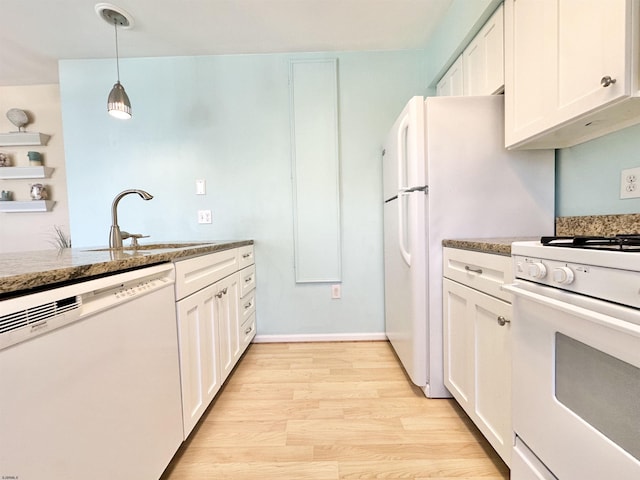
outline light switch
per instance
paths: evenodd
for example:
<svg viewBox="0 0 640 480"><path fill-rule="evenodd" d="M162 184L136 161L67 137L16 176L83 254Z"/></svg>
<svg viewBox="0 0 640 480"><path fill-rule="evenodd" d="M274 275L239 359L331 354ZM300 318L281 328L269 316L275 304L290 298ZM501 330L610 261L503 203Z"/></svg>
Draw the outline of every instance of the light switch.
<svg viewBox="0 0 640 480"><path fill-rule="evenodd" d="M197 179L196 182L196 194L199 195L205 195L206 193L206 181L203 179Z"/></svg>

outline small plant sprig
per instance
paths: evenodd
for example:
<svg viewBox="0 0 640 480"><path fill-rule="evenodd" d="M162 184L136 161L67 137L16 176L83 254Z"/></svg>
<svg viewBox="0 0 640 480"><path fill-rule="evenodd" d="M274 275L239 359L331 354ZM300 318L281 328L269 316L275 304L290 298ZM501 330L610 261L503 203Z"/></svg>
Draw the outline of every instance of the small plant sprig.
<svg viewBox="0 0 640 480"><path fill-rule="evenodd" d="M70 236L66 234L62 227L58 225L54 225L54 229L55 233L50 243L60 250L62 249L71 248L71 240Z"/></svg>

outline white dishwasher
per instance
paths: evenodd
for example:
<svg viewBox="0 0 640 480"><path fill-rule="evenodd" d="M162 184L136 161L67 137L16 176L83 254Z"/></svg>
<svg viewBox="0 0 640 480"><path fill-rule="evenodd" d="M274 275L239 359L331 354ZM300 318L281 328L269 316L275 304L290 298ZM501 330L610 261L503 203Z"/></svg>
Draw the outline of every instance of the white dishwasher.
<svg viewBox="0 0 640 480"><path fill-rule="evenodd" d="M157 480L182 442L182 419L176 321L173 290L175 276L173 264L165 264L108 276L0 301L0 477L23 480L62 479L68 480L105 479Z"/></svg>

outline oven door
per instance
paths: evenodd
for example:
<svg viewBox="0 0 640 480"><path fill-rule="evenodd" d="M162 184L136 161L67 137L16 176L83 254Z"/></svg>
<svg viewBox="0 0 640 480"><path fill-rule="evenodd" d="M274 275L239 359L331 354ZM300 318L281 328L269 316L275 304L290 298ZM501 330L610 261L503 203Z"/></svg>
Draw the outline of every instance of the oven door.
<svg viewBox="0 0 640 480"><path fill-rule="evenodd" d="M518 280L517 284L504 287L514 294L513 341L513 425L515 433L559 480L600 480L610 478L621 480L640 479L640 311L525 281Z"/></svg>

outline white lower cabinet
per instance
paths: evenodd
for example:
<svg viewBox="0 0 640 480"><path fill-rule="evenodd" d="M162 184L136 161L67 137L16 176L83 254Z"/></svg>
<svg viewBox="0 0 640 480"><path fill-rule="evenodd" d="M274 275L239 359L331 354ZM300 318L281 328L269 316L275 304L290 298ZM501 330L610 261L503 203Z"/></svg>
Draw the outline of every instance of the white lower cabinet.
<svg viewBox="0 0 640 480"><path fill-rule="evenodd" d="M238 313L239 285L238 281L239 275L235 273L216 283L215 286L217 291L215 295L216 315L218 320L219 330L219 359L222 383L226 380L241 355L238 331L237 325L238 321Z"/></svg>
<svg viewBox="0 0 640 480"><path fill-rule="evenodd" d="M177 309L180 361L181 384L184 438L187 437L222 385L218 348L219 324L216 317L217 313L216 296L218 292L215 284L201 290L176 303Z"/></svg>
<svg viewBox="0 0 640 480"><path fill-rule="evenodd" d="M176 263L178 300L176 304L178 328L184 437L186 439L233 369L255 334L255 268L253 264L241 270L239 266L253 260L253 245L193 258ZM245 271L252 271L252 279L245 283L254 283L250 290L240 288L247 278ZM201 279L204 275L210 284L203 287ZM245 333L246 326L252 326L250 334ZM250 307L244 307L249 300ZM251 312L249 317L244 310Z"/></svg>
<svg viewBox="0 0 640 480"><path fill-rule="evenodd" d="M510 465L512 445L511 410L511 354L510 323L512 316L512 307L507 293L499 291L499 285L505 281L510 281L511 273L510 257L455 249L444 248L443 304L444 352L444 368L445 384L451 393L505 462ZM486 291L498 295L502 298L485 293Z"/></svg>

